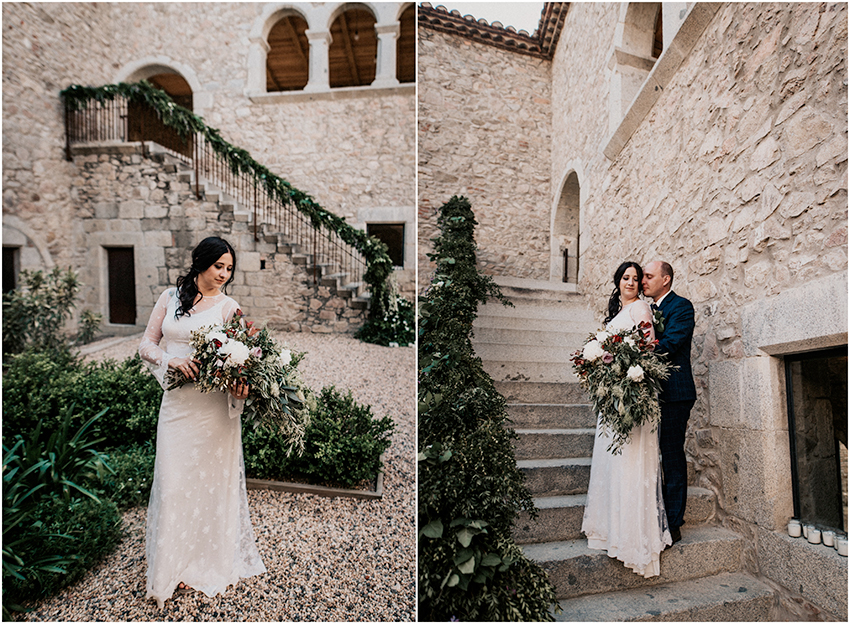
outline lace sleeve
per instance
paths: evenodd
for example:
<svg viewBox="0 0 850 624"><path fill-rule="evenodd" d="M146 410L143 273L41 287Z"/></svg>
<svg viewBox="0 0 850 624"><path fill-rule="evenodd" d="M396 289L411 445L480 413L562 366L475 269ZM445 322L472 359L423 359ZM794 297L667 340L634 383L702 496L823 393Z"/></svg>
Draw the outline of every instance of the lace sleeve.
<svg viewBox="0 0 850 624"><path fill-rule="evenodd" d="M162 326L167 310L168 302L170 295L170 289L161 295L152 312L139 348L139 354L147 367L153 374L164 389L166 388L165 378L168 368L168 362L172 357L159 347L163 335Z"/></svg>
<svg viewBox="0 0 850 624"><path fill-rule="evenodd" d="M228 414L231 419L239 417L243 412L245 401L244 399L237 399L228 393ZM232 319L239 307L238 303L234 300L228 297L222 308L222 319L225 324Z"/></svg>
<svg viewBox="0 0 850 624"><path fill-rule="evenodd" d="M629 308L629 315L636 326L642 322L648 322L651 326L645 333L651 342L655 340L655 335L653 323L653 316L651 308L645 301L640 300Z"/></svg>

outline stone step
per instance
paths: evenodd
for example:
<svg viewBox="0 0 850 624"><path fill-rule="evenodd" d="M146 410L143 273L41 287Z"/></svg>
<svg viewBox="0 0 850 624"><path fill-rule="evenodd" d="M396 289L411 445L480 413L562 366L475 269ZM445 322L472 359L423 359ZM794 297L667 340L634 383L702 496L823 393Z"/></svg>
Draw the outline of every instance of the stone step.
<svg viewBox="0 0 850 624"><path fill-rule="evenodd" d="M647 579L629 570L618 560L609 557L605 551L589 549L585 538L522 546L524 554L542 567L555 587L558 599L571 599L580 596L654 586L675 581L682 581L707 577L726 572L736 572L740 571L744 542L740 535L722 527L704 526L686 526L681 529L683 539L661 554L661 575Z"/></svg>
<svg viewBox="0 0 850 624"><path fill-rule="evenodd" d="M527 514L520 514L515 526L514 535L517 542L525 544L555 542L582 539L581 526L586 500L586 483L584 493L557 496L541 495L534 498L534 502L539 511L538 520L532 521ZM715 496L711 490L693 486L688 488L688 498L685 514L685 525L691 527L705 524L714 520L715 514Z"/></svg>
<svg viewBox="0 0 850 624"><path fill-rule="evenodd" d="M517 460L540 459L552 459L572 457L591 457L592 453L595 434L595 428L553 428L551 429L515 429L520 438L514 441L515 456Z"/></svg>
<svg viewBox="0 0 850 624"><path fill-rule="evenodd" d="M566 361L555 366L546 361L536 362L486 360L482 358L483 369L494 381L499 382L509 381L514 382L559 383L578 383L578 377L573 373L572 364Z"/></svg>
<svg viewBox="0 0 850 624"><path fill-rule="evenodd" d="M473 325L474 341L475 345L488 344L495 344L552 347L567 350L569 355L582 348L588 336L587 332L572 332L566 331L562 328L556 331L542 330L527 326L532 324L527 321L525 329L513 328L505 328L503 324L499 322L499 327L485 327Z"/></svg>
<svg viewBox="0 0 850 624"><path fill-rule="evenodd" d="M686 621L702 622L774 621L772 608L776 594L771 588L745 573L723 573L708 577L682 581L670 581L653 586L586 596L560 601L562 613L554 615L555 621L565 622L596 621Z"/></svg>
<svg viewBox="0 0 850 624"><path fill-rule="evenodd" d="M564 459L528 460L517 461L517 466L525 477L525 484L534 496L543 497L551 497L586 493L589 481L591 458L562 458Z"/></svg>
<svg viewBox="0 0 850 624"><path fill-rule="evenodd" d="M507 306L495 300L490 300L477 308L477 317L520 318L547 320L558 320L563 321L565 325L561 327L562 331L566 326L579 327L589 327L588 332L593 331L602 327L602 322L591 312L581 307L573 305L565 305L559 302L545 302L529 300L522 301L512 300L513 306Z"/></svg>
<svg viewBox="0 0 850 624"><path fill-rule="evenodd" d="M481 329L533 330L554 335L568 331L580 336L581 345L585 342L589 334L598 330L599 326L595 323L575 323L570 315L566 314L555 318L540 318L509 314L490 315L486 310L479 310L479 314L473 324L476 336Z"/></svg>
<svg viewBox="0 0 850 624"><path fill-rule="evenodd" d="M559 383L508 381L495 382L496 389L509 403L524 404L532 404L536 403L543 404L581 404L587 402L587 393L577 382Z"/></svg>
<svg viewBox="0 0 850 624"><path fill-rule="evenodd" d="M476 354L484 361L492 361L525 363L547 363L551 366L563 367L572 372L571 354L568 349L550 346L544 346L522 345L479 343L473 338L473 346Z"/></svg>
<svg viewBox="0 0 850 624"><path fill-rule="evenodd" d="M546 429L561 428L565 429L586 428L592 428L596 426L596 417L589 404L507 404L507 412L514 427L524 429Z"/></svg>

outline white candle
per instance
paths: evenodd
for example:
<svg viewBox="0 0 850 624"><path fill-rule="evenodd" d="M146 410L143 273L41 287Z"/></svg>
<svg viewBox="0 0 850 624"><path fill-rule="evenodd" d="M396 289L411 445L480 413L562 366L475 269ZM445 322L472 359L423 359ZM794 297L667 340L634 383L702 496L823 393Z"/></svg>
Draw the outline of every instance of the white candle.
<svg viewBox="0 0 850 624"><path fill-rule="evenodd" d="M835 541L837 551L838 551L839 555L844 556L848 556L848 550L847 537L841 536L843 537L837 537Z"/></svg>
<svg viewBox="0 0 850 624"><path fill-rule="evenodd" d="M787 528L789 536L793 537L798 538L802 535L802 527L801 522L797 519L792 519L788 523Z"/></svg>
<svg viewBox="0 0 850 624"><path fill-rule="evenodd" d="M822 532L822 540L824 545L830 547L834 547L835 531L827 530Z"/></svg>
<svg viewBox="0 0 850 624"><path fill-rule="evenodd" d="M814 527L810 527L808 533L807 539L809 543L816 544L821 543L821 531Z"/></svg>

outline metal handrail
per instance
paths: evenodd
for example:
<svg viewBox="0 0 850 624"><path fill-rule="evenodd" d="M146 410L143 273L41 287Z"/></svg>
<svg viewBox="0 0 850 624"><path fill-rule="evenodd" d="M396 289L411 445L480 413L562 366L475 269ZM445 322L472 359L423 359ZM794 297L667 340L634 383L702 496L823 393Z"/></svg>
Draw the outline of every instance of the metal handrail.
<svg viewBox="0 0 850 624"><path fill-rule="evenodd" d="M198 132L186 137L162 123L160 113L150 106L117 96L113 99L101 101L93 100L66 109L66 158L71 159L71 145L90 143L117 142L141 142L143 147L146 141L159 144L169 155L185 164L194 171L195 178L194 191L198 199L202 199L201 179L216 186L239 205L252 213L254 240L259 242L263 223L267 232L282 235L287 243L312 259L314 283L318 283L322 266L337 274L346 274L346 284L362 283L367 267L366 260L358 249L342 240L338 233L326 227L317 226L295 207L269 194L256 177L233 170L221 155L213 149L203 134Z"/></svg>

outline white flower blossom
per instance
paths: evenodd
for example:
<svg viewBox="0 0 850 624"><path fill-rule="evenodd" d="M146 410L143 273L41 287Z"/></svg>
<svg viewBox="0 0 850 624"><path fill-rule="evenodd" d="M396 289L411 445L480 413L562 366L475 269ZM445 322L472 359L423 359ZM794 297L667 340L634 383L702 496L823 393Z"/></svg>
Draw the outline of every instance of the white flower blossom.
<svg viewBox="0 0 850 624"><path fill-rule="evenodd" d="M226 344L229 340L226 334L216 329L214 329L206 334L205 339L209 344L216 340L222 343L222 345Z"/></svg>
<svg viewBox="0 0 850 624"><path fill-rule="evenodd" d="M603 330L596 333L596 340L601 343L613 335L607 331Z"/></svg>
<svg viewBox="0 0 850 624"><path fill-rule="evenodd" d="M631 348L636 349L637 349L637 345L633 338L632 339L629 335L623 339L624 343L628 344Z"/></svg>
<svg viewBox="0 0 850 624"><path fill-rule="evenodd" d="M644 378L644 371L640 365L629 367L627 374L628 378L635 382L641 382Z"/></svg>
<svg viewBox="0 0 850 624"><path fill-rule="evenodd" d="M282 349L279 358L279 365L284 366L289 365L292 359L290 350Z"/></svg>
<svg viewBox="0 0 850 624"><path fill-rule="evenodd" d="M227 359L229 365L234 366L241 366L247 361L250 356L249 350L245 344L236 340L231 340L219 349L219 354L223 356Z"/></svg>
<svg viewBox="0 0 850 624"><path fill-rule="evenodd" d="M590 340L585 346L583 350L583 356L585 360L592 362L599 358L605 353L599 341L595 340Z"/></svg>

